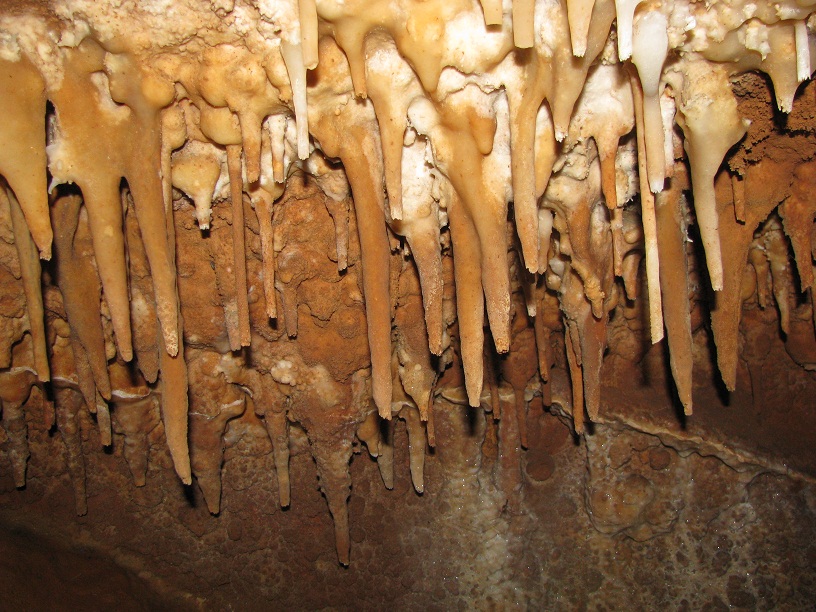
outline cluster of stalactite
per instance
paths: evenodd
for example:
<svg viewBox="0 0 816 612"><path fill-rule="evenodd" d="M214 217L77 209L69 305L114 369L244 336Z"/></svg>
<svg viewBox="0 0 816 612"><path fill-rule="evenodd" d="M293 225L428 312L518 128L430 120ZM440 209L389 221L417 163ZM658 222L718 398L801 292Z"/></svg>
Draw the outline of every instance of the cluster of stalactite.
<svg viewBox="0 0 816 612"><path fill-rule="evenodd" d="M213 513L219 512L224 431L251 406L273 442L281 505L289 505L288 424L295 421L307 432L336 528L339 559L348 563L348 464L355 434L377 458L387 487L393 480L393 418L407 421L413 483L421 493L426 442L434 445L434 398L484 407L503 419L502 446L512 464L525 442L524 416L530 393L547 393L553 333L563 328L576 432L599 414L601 371L610 314L622 300L637 298L640 268L645 270L651 340L667 338L676 390L687 413L691 414L692 352L687 245L690 222L696 225L704 250L706 275L718 301L711 320L721 375L729 390L736 384L739 321L746 264L756 269L755 291L764 307L770 286L787 333L791 282L787 235L793 248L801 290L813 292L813 164L803 164L784 186L786 199L774 198L746 163L720 172L723 160L750 127L739 111L730 78L754 69L770 75L779 110L790 113L798 85L810 77L814 47L808 24L812 2L600 0L380 0L128 1L54 0L48 3L16 1L0 9L0 228L2 232L4 300L0 382L7 446L18 486L24 485L27 454L24 406L33 389L53 400L77 494L77 511L85 512L84 471L76 414L83 408L95 413L103 445L122 433L134 483L144 485L149 441L161 425L178 476L189 485L195 476ZM334 225L331 242L305 232L314 211L289 190L306 175ZM185 304L185 283L203 285L222 311L202 324L194 296ZM492 356L506 353L499 374L514 392L503 403ZM461 364L465 380L438 384L453 363Z"/></svg>

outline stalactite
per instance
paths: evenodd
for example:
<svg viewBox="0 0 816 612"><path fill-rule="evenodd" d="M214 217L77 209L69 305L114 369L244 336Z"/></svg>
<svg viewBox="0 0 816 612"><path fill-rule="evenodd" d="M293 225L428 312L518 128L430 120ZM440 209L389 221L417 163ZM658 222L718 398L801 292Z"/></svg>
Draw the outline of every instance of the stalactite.
<svg viewBox="0 0 816 612"><path fill-rule="evenodd" d="M461 348L461 356L465 374L465 384L470 407L479 407L483 384L484 308L484 298L482 290L481 270L478 263L481 259L478 237L472 223L462 208L461 202L456 195L452 195L448 208L448 213L455 261L454 271L457 292L456 301Z"/></svg>
<svg viewBox="0 0 816 612"><path fill-rule="evenodd" d="M23 213L13 193L3 194L0 188L0 199L6 195L10 209L15 245L17 249L29 323L29 330L31 335L33 346L34 367L39 381L44 382L50 381L50 370L46 347L46 337L44 325L44 315L41 288L41 267L34 242L28 229Z"/></svg>
<svg viewBox="0 0 816 612"><path fill-rule="evenodd" d="M241 149L235 145L227 145L227 153L230 183L230 193L232 205L232 233L234 262L233 275L234 273L238 324L239 346L248 346L250 342L249 311L247 294L244 211L243 194L241 172Z"/></svg>
<svg viewBox="0 0 816 612"><path fill-rule="evenodd" d="M685 414L690 415L692 411L692 391L693 345L690 313L688 267L685 242L687 232L682 191L688 187L685 169L681 166L675 171L667 189L656 196L656 218L658 246L661 252L660 267L660 278L664 320L669 348L670 362L673 377Z"/></svg>
<svg viewBox="0 0 816 612"><path fill-rule="evenodd" d="M99 313L101 296L98 277L92 263L87 242L87 222L81 210L82 200L78 195L57 196L51 207L52 224L56 229L54 236L54 251L56 282L62 293L68 322L72 329L74 359L78 362L77 371L86 404L91 411L95 410L97 388L105 400L110 398L110 382L108 376L103 334Z"/></svg>
<svg viewBox="0 0 816 612"><path fill-rule="evenodd" d="M737 113L736 102L730 92L725 71L706 63L693 62L686 66L678 107L678 121L686 136L685 145L691 168L691 176L697 220L706 254L706 259L712 287L716 292L723 288L723 259L714 189L714 179L724 156L729 149L744 136L747 126Z"/></svg>
<svg viewBox="0 0 816 612"><path fill-rule="evenodd" d="M104 66L105 50L88 38L77 49L66 51L64 79L59 90L50 94L55 106L55 133L48 148L49 168L53 176L51 189L60 183L74 183L80 188L94 250L106 256L97 258L96 265L111 315L120 354L126 361L132 358L131 331L127 290L127 278L120 184L126 173L126 144L132 136L133 118L127 107L115 104L109 91L109 80L101 71ZM99 127L109 136L100 142L88 137ZM97 90L88 102L92 105L89 113L84 92ZM109 392L102 393L108 399Z"/></svg>
<svg viewBox="0 0 816 612"><path fill-rule="evenodd" d="M246 408L244 399L240 398L229 404L221 405L218 413L213 416L193 412L189 413L190 462L192 471L204 495L209 511L213 514L219 514L221 505L221 471L223 459L223 445L222 438L228 421L241 415Z"/></svg>
<svg viewBox="0 0 816 612"><path fill-rule="evenodd" d="M275 291L275 266L274 233L272 222L272 207L271 196L265 190L261 190L252 198L259 225L261 238L262 257L264 272L264 295L266 303L266 312L268 317L272 319L277 318L277 301Z"/></svg>
<svg viewBox="0 0 816 612"><path fill-rule="evenodd" d="M5 119L0 127L0 140L6 143L0 157L0 172L9 184L20 204L33 239L43 259L50 259L53 236L48 212L47 181L45 174L46 166L45 133L46 92L43 77L27 57L23 56L14 61L4 58L0 59L0 113Z"/></svg>
<svg viewBox="0 0 816 612"><path fill-rule="evenodd" d="M779 201L776 191L787 187L780 185L770 185L756 179L752 172L746 175L746 219L744 224L737 223L734 218L730 184L723 184L727 177L720 176L721 189L717 190L717 210L720 226L728 230L720 230L723 252L729 253L728 258L723 259L723 290L717 294L711 313L711 323L717 350L717 361L723 381L729 390L735 390L737 381L739 328L741 313L741 287L743 274L755 228L768 216ZM773 173L774 161L768 161L761 164Z"/></svg>
<svg viewBox="0 0 816 612"><path fill-rule="evenodd" d="M422 494L425 488L424 472L424 468L426 448L426 432L418 411L413 407L404 407L400 412L400 417L405 421L408 434L409 456L410 471L412 482L417 493Z"/></svg>
<svg viewBox="0 0 816 612"><path fill-rule="evenodd" d="M644 239L649 310L650 334L653 344L658 342L664 337L662 305L662 298L659 285L659 260L654 197L648 184L647 164L646 159L648 154L646 149L643 109L643 100L644 96L639 83L634 75L631 75L635 109L637 144L638 170Z"/></svg>
<svg viewBox="0 0 816 612"><path fill-rule="evenodd" d="M128 252L128 272L131 300L131 316L133 335L133 346L137 365L148 382L155 383L159 373L159 351L158 322L155 307L154 292L147 259L131 198L126 193L122 204L126 208L125 221L125 229Z"/></svg>

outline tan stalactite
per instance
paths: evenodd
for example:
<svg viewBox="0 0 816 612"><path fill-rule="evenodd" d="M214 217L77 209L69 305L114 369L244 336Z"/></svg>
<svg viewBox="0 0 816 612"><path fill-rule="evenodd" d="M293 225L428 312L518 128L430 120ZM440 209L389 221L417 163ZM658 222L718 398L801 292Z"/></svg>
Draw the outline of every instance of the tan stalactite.
<svg viewBox="0 0 816 612"><path fill-rule="evenodd" d="M645 146L647 178L650 190L654 193L659 193L663 189L666 167L663 123L660 105L660 80L669 45L666 18L660 11L649 11L639 16L635 24L632 54L632 62L636 66L641 86L642 96L637 96L638 102L642 105L638 114L643 117L643 138Z"/></svg>
<svg viewBox="0 0 816 612"><path fill-rule="evenodd" d="M274 232L272 224L272 202L268 192L261 190L253 196L253 203L258 221L261 240L262 259L264 273L263 280L264 294L266 305L266 313L269 318L273 319L277 318L277 302L275 290L275 267Z"/></svg>
<svg viewBox="0 0 816 612"><path fill-rule="evenodd" d="M792 177L773 185L756 177L768 175L763 172L779 175L778 165L772 160L761 162L756 175L752 172L746 175L746 220L744 224L734 221L731 184L727 173L720 173L717 178L715 196L723 252L729 254L723 261L723 288L716 296L711 313L712 329L716 346L717 361L722 378L728 390L732 391L736 388L739 357L739 326L741 315L741 290L743 275L755 229L765 220L789 188Z"/></svg>
<svg viewBox="0 0 816 612"><path fill-rule="evenodd" d="M502 4L501 0L480 0L484 15L485 24L489 26L494 25L501 25L503 18Z"/></svg>
<svg viewBox="0 0 816 612"><path fill-rule="evenodd" d="M380 204L383 195L372 180L369 167L362 155L357 163L348 159L351 155L350 150L343 155L354 197L356 216L361 248L363 272L363 281L372 365L373 397L382 417L390 419L391 381L387 366L390 361L391 325L388 271L382 263L389 260L389 249L384 216Z"/></svg>
<svg viewBox="0 0 816 612"><path fill-rule="evenodd" d="M401 173L406 175L406 181L402 188L406 196L405 210L408 214L401 220L392 220L391 227L397 233L406 237L418 273L424 310L425 329L427 333L428 347L433 354L440 355L442 351L443 331L443 300L442 256L440 243L439 206L434 196L435 177L428 169L425 161L430 145L423 139L418 138L410 145L404 147L404 152L401 156L402 166Z"/></svg>
<svg viewBox="0 0 816 612"><path fill-rule="evenodd" d="M465 212L458 197L454 194L449 202L448 211L455 263L454 268L456 291L456 305L459 330L460 348L468 400L471 407L480 407L484 373L483 364L484 330L484 297L482 287L481 268L479 264L481 257L478 236L472 223Z"/></svg>
<svg viewBox="0 0 816 612"><path fill-rule="evenodd" d="M189 417L189 427L190 461L192 472L202 491L208 508L211 514L219 514L221 507L221 494L222 484L221 473L223 458L223 438L225 429L229 421L241 415L246 409L246 402L242 397L229 404L220 406L218 412L214 416L190 412Z"/></svg>
<svg viewBox="0 0 816 612"><path fill-rule="evenodd" d="M570 29L570 36L573 54L577 57L583 57L586 52L588 33L595 0L567 0L567 11Z"/></svg>
<svg viewBox="0 0 816 612"><path fill-rule="evenodd" d="M176 472L183 483L189 485L192 481L188 442L188 374L183 352L183 347L175 356L171 356L163 344L163 338L160 334L159 338L160 348L160 363L161 413L168 445ZM182 332L183 326L180 315L177 328Z"/></svg>
<svg viewBox="0 0 816 612"><path fill-rule="evenodd" d="M719 228L714 189L714 179L727 151L745 135L747 125L739 116L735 99L731 93L725 70L703 62L691 62L686 65L678 106L678 121L685 135L685 148L689 159L696 217L705 251L707 265L712 287L716 291L723 289L723 250L720 243L721 232Z"/></svg>
<svg viewBox="0 0 816 612"><path fill-rule="evenodd" d="M347 505L348 489L335 491L335 487L322 487L329 501L329 508L334 521L335 541L338 558L341 565L349 566L350 561L350 542L348 509Z"/></svg>
<svg viewBox="0 0 816 612"><path fill-rule="evenodd" d="M565 325L565 344L571 384L572 394L572 412L574 427L576 434L580 435L584 433L584 403L583 378L581 364L577 353L575 349L577 339L574 339L574 333L570 324Z"/></svg>
<svg viewBox="0 0 816 612"><path fill-rule="evenodd" d="M133 205L132 199L126 193L123 204L126 209L125 220L125 232L128 251L128 276L130 285L131 305L131 316L133 335L133 346L137 365L147 381L152 384L157 380L159 367L158 319L156 314L154 293L149 266Z"/></svg>
<svg viewBox="0 0 816 612"><path fill-rule="evenodd" d="M422 315L423 306L417 272L409 262L404 262L397 286L398 301L394 321L396 329L396 375L395 382L399 382L408 396L417 408L422 421L428 421L428 407L431 402L432 390L437 378L437 373L433 365Z"/></svg>
<svg viewBox="0 0 816 612"><path fill-rule="evenodd" d="M669 181L667 189L656 196L656 220L658 245L660 250L660 282L663 301L663 313L669 350L670 364L675 385L686 415L692 414L692 393L693 347L690 312L688 266L685 241L687 232L682 191L688 187L685 167L680 163Z"/></svg>
<svg viewBox="0 0 816 612"><path fill-rule="evenodd" d="M369 36L367 48L371 58L366 63L366 81L368 85L368 95L373 105L377 117L381 140L385 182L388 195L391 217L395 219L403 219L402 157L404 136L407 125L407 113L409 104L413 95L417 95L419 88L413 73L405 62L401 60L393 42L383 36L376 38ZM383 61L375 61L381 57Z"/></svg>
<svg viewBox="0 0 816 612"><path fill-rule="evenodd" d="M349 467L352 451L351 445L354 434L369 409L368 391L370 386L362 376L354 375L350 385L342 388L335 384L331 393L321 396L314 390L293 393L290 409L293 416L304 428L309 439L311 451L316 463L321 490L326 498L334 522L335 540L339 563L347 566L350 561L349 519L347 501L350 494L351 482ZM331 419L324 418L327 410L333 415ZM332 404L342 397L342 404Z"/></svg>
<svg viewBox="0 0 816 612"><path fill-rule="evenodd" d="M77 371L85 400L90 410L95 410L97 388L105 400L110 398L110 383L108 375L104 340L99 311L101 298L99 280L91 260L92 255L87 234L87 221L81 211L82 200L77 194L56 198L51 207L51 219L55 228L54 241L54 254L56 273L56 280L64 299L65 308L75 341L74 357L77 362ZM87 372L92 375L90 379L83 373ZM87 369L79 364L87 364Z"/></svg>
<svg viewBox="0 0 816 612"><path fill-rule="evenodd" d="M615 0L615 10L617 18L617 35L618 55L621 61L629 59L632 55L633 39L633 24L636 7L645 0Z"/></svg>
<svg viewBox="0 0 816 612"><path fill-rule="evenodd" d="M110 447L112 443L112 431L110 409L109 405L101 397L97 391L96 404L96 408L95 412L97 421L97 425L99 433L100 443L103 447Z"/></svg>
<svg viewBox="0 0 816 612"><path fill-rule="evenodd" d="M543 283L535 289L537 305L536 315L534 319L534 329L539 370L539 375L544 383L548 383L550 379L550 370L552 359L551 334L552 330L547 324L546 318L550 309L546 308L548 300L546 285Z"/></svg>
<svg viewBox="0 0 816 612"><path fill-rule="evenodd" d="M203 231L210 228L211 209L214 191L221 173L223 151L211 144L201 142L194 140L188 140L184 147L173 155L171 168L172 186L181 190L193 200L196 210L196 215L199 226Z"/></svg>
<svg viewBox="0 0 816 612"><path fill-rule="evenodd" d="M391 349L391 322L388 267L382 264L391 258L384 213L384 199L380 183L382 165L378 154L380 147L378 140L366 126L365 122L371 121L372 110L350 105L344 105L339 116L331 115L314 122L314 132L328 154L339 158L343 161L353 195L361 251L364 294L372 365L373 396L381 417L391 419L392 383L390 373ZM330 58L322 61L316 72L318 81L329 78L332 68L344 68L345 58L337 57L337 48L323 46L322 58L331 53Z"/></svg>
<svg viewBox="0 0 816 612"><path fill-rule="evenodd" d="M426 430L419 413L415 407L407 406L400 411L400 417L405 420L408 435L409 457L409 463L412 482L417 493L422 494L425 488L424 477L424 468L426 448Z"/></svg>
<svg viewBox="0 0 816 612"><path fill-rule="evenodd" d="M524 261L528 270L537 271L539 259L539 249L545 246L539 244L538 212L536 200L537 191L536 178L540 174L542 186L547 184L544 179L549 177L556 155L546 155L547 149L536 142L536 123L542 123L546 126L541 128L543 144L553 143L550 150L554 150L554 129L550 127L553 121L548 114L541 116L538 111L545 97L544 87L549 82L543 75L539 76L538 58L529 60L524 72L525 81L531 85L523 94L508 88L508 98L510 114L511 155L515 224L521 242Z"/></svg>
<svg viewBox="0 0 816 612"><path fill-rule="evenodd" d="M292 88L297 126L297 154L300 159L306 159L309 154L309 130L307 106L306 71L300 44L293 44L282 40L281 47L281 53L288 72Z"/></svg>
<svg viewBox="0 0 816 612"><path fill-rule="evenodd" d="M6 178L21 206L33 239L43 259L51 259L52 232L48 210L45 143L46 139L45 115L46 111L46 93L43 78L28 58L23 57L15 62L0 58L0 114L4 119L0 125L0 142L4 143L0 158L0 174Z"/></svg>
<svg viewBox="0 0 816 612"><path fill-rule="evenodd" d="M280 507L284 508L289 507L291 498L290 490L289 459L290 454L289 445L289 425L285 410L273 408L265 412L265 424L273 445L274 460L278 485Z"/></svg>
<svg viewBox="0 0 816 612"><path fill-rule="evenodd" d="M252 368L247 368L243 360L228 354L221 356L218 370L224 373L226 380L234 385L238 385L250 396L248 400L257 416L263 418L263 423L272 445L272 450L278 487L279 503L282 508L290 507L291 493L289 467L290 450L289 441L289 418L287 414L290 400L275 381ZM233 388L227 392L234 392Z"/></svg>
<svg viewBox="0 0 816 612"><path fill-rule="evenodd" d="M123 449L123 454L129 468L135 486L140 487L145 486L148 467L150 444L150 436L159 423L159 398L152 393L144 397L130 398L126 401L117 401L114 393L113 427L115 432L124 436Z"/></svg>
<svg viewBox="0 0 816 612"><path fill-rule="evenodd" d="M338 272L344 272L348 267L349 233L349 204L347 199L337 201L330 197L326 199L326 206L332 218L335 229L335 238Z"/></svg>
<svg viewBox="0 0 816 612"><path fill-rule="evenodd" d="M550 61L553 75L553 82L548 99L551 108L556 137L560 140L568 133L574 108L586 84L588 73L605 48L615 16L613 0L596 0L593 11L588 34L586 54L582 57L575 57L571 52L569 42L569 25L563 10L556 11L552 18L559 37L554 56Z"/></svg>
<svg viewBox="0 0 816 612"><path fill-rule="evenodd" d="M129 56L113 56L109 54L105 61L112 97L115 101L128 106L133 111L133 121L129 131L122 137L129 137L130 156L125 159L125 177L133 197L135 210L153 281L157 315L166 349L172 357L179 353L183 340L179 325L179 307L176 283L175 252L173 238L167 233L168 213L162 177L162 123L161 110L170 105L175 95L172 83L140 66Z"/></svg>
<svg viewBox="0 0 816 612"><path fill-rule="evenodd" d="M659 269L659 258L655 212L654 196L648 183L647 156L643 110L643 92L639 81L635 74L631 74L632 87L635 110L641 210L645 248L646 269L649 309L650 335L653 344L658 342L664 337L662 306L662 297L660 292Z"/></svg>
<svg viewBox="0 0 816 612"><path fill-rule="evenodd" d="M472 129L467 113L477 102L479 94L467 88L458 96L450 96L448 105L440 110L437 123L418 128L429 133L439 167L449 180L457 197L456 203L449 204L449 211L459 205L459 214L464 223L469 223L474 228L480 249L481 285L484 292L484 301L496 350L502 354L509 349L510 306L509 299L510 292L508 251L508 237L506 229L507 205L503 187L500 191L495 183L497 179L492 162L493 158L479 149L478 140ZM423 112L420 107L414 112Z"/></svg>
<svg viewBox="0 0 816 612"><path fill-rule="evenodd" d="M781 21L768 27L767 45L768 49L762 58L761 69L770 76L779 110L788 114L792 111L794 99L801 80L796 46L795 25L788 21Z"/></svg>
<svg viewBox="0 0 816 612"><path fill-rule="evenodd" d="M190 485L192 481L188 440L188 416L189 398L188 371L185 359L184 336L184 320L178 305L178 294L174 281L177 275L176 262L176 231L172 201L164 201L161 210L161 224L156 223L155 230L160 236L154 236L154 240L158 243L164 242L168 250L169 260L167 264L170 274L174 279L172 296L175 300L174 321L166 323L162 322L160 302L158 298L158 287L154 281L157 318L161 323L161 329L156 325L156 342L159 356L160 382L159 388L161 393L160 412L168 447L176 473L185 485ZM167 329L171 327L176 329L178 336L178 344L175 351L169 346ZM143 238L146 231L141 219L137 216Z"/></svg>
<svg viewBox="0 0 816 612"><path fill-rule="evenodd" d="M78 47L65 52L65 76L59 90L49 94L56 108L56 136L48 149L50 170L54 178L51 185L72 182L79 186L87 214L94 251L106 256L97 258L98 272L110 311L118 348L124 360L132 359L132 347L120 184L126 173L126 152L134 127L132 114L127 108L114 104L109 92L101 89L107 81L100 71L104 65L105 51L90 39ZM108 135L101 141L91 136L102 129Z"/></svg>
<svg viewBox="0 0 816 612"><path fill-rule="evenodd" d="M606 336L607 314L596 319L586 301L580 299L580 292L575 290L574 285L577 279L577 274L573 272L565 277L561 298L561 303L570 332L576 357L576 363L580 364L582 370L583 392L588 416L592 421L598 418L600 407L600 382L603 353L606 347Z"/></svg>
<svg viewBox="0 0 816 612"><path fill-rule="evenodd" d="M41 276L42 272L36 246L31 236L22 210L13 193L4 194L0 186L0 198L6 199L10 207L11 218L15 244L18 254L31 336L33 345L34 366L39 380L44 383L50 380L50 369L47 354L43 304L41 285Z"/></svg>
<svg viewBox="0 0 816 612"><path fill-rule="evenodd" d="M535 5L535 0L512 0L513 36L516 47L523 49L534 47L535 37L535 21L534 17Z"/></svg>
<svg viewBox="0 0 816 612"><path fill-rule="evenodd" d="M300 25L301 43L303 50L303 61L306 68L310 70L314 69L318 63L318 20L315 0L298 0L298 12Z"/></svg>
<svg viewBox="0 0 816 612"><path fill-rule="evenodd" d="M246 270L245 237L243 186L241 167L241 149L236 145L227 145L227 159L230 181L230 193L232 208L233 271L235 282L235 290L237 310L239 340L240 346L250 346L251 334L249 319L248 292Z"/></svg>

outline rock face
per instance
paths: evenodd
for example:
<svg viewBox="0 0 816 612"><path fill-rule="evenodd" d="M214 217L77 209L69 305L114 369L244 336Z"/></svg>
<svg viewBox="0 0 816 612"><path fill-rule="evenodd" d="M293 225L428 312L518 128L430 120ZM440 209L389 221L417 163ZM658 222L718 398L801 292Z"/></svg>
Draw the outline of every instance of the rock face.
<svg viewBox="0 0 816 612"><path fill-rule="evenodd" d="M43 567L69 590L78 577L58 565L82 545L138 577L116 600L194 608L343 607L679 607L686 609L804 607L816 596L812 545L816 465L814 256L816 113L811 75L810 2L443 1L187 0L175 3L12 0L0 9L0 524L15 534L2 541L16 560L29 539L46 552L6 568L8 604L41 603L47 595L32 576Z"/></svg>

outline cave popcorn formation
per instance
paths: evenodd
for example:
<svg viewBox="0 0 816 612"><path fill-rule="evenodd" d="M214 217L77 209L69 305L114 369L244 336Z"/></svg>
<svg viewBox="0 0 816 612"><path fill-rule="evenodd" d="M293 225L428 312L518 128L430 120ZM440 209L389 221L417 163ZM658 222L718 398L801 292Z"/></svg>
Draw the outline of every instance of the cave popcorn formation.
<svg viewBox="0 0 816 612"><path fill-rule="evenodd" d="M770 285L785 333L789 333L789 237L803 293L814 294L812 165L801 165L792 194L784 201L755 195L750 163L722 165L751 124L740 114L730 79L753 69L769 75L780 112L791 112L798 85L811 75L810 2L599 0L314 1L310 0L119 2L18 0L0 10L0 212L7 269L3 289L24 295L25 313L11 300L3 316L0 383L3 423L16 485L23 486L28 455L24 409L50 383L80 515L86 512L84 462L75 418L83 405L96 415L103 445L121 432L135 486L145 485L150 437L160 436L159 418L176 471L187 485L195 477L213 514L219 512L225 431L236 418L260 418L271 438L281 506L290 505L288 425L295 422L305 429L332 516L340 562L349 563L348 467L355 435L377 459L385 486L393 486L393 418L404 418L409 432L411 480L421 493L426 444L436 445L433 417L436 396L490 411L501 421L502 487L516 508L529 392L549 399L550 335L563 327L576 433L601 412L600 380L610 315L620 302L638 297L640 263L644 261L651 341L667 339L678 398L691 415L692 349L687 251L690 220L700 233L710 287L718 296L712 320L719 370L728 389L735 387L745 266L756 270L754 290L764 307ZM316 212L287 194L304 176L319 188L334 230L328 243L299 230ZM209 282L220 314L203 321L188 286ZM512 398L502 403L493 353L509 353L498 373L513 389ZM444 373L461 363L465 381L445 384ZM198 277L192 257L211 262L211 276ZM732 189L717 189L724 176Z"/></svg>

